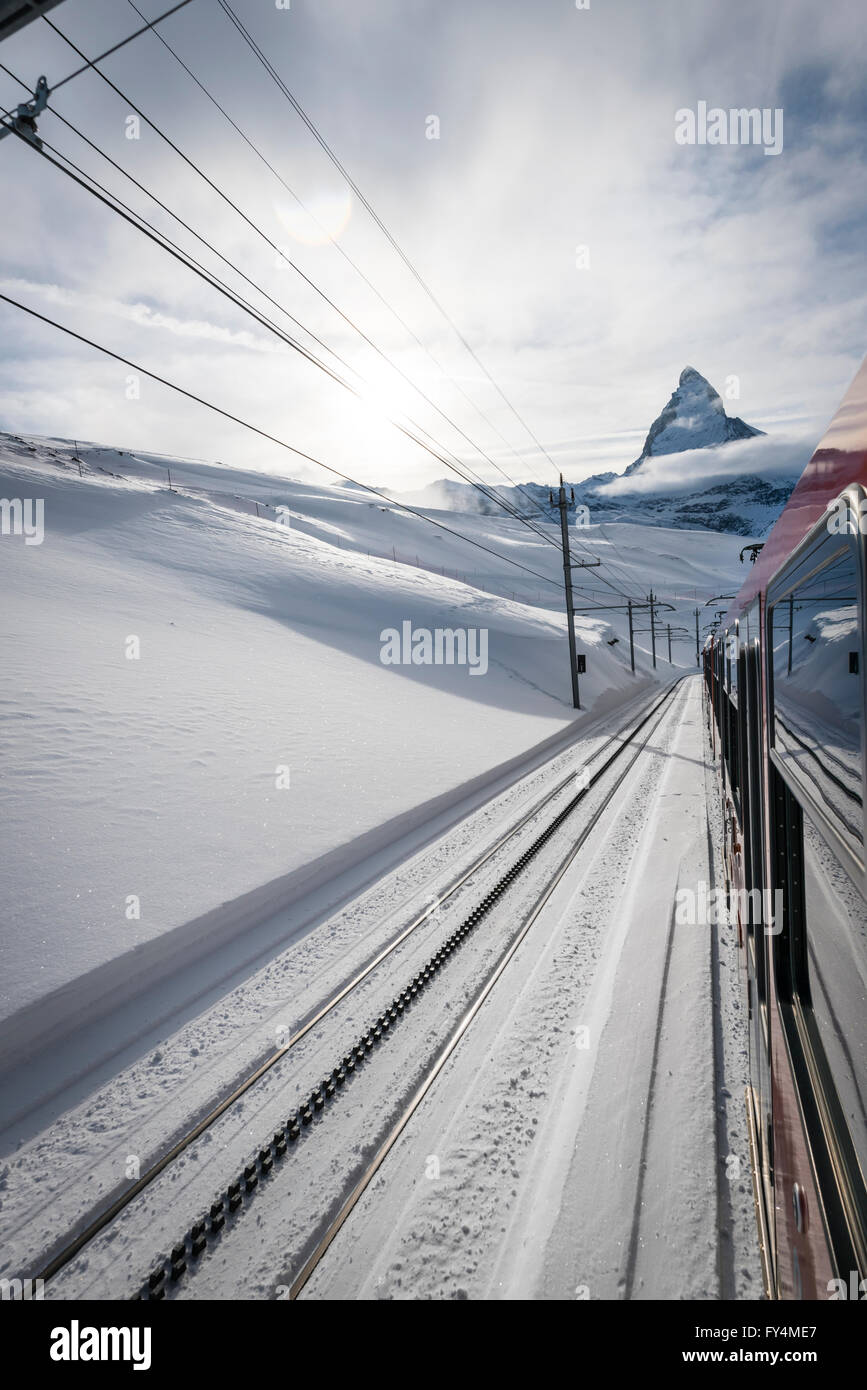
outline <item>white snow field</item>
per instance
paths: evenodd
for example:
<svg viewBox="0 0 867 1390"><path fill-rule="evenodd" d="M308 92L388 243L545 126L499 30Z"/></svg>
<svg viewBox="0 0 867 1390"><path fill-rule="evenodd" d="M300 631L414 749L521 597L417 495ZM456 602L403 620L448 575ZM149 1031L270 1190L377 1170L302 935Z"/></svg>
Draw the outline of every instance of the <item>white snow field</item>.
<svg viewBox="0 0 867 1390"><path fill-rule="evenodd" d="M304 484L239 470L40 439L0 438L0 496L44 501L44 540L1 536L4 660L2 685L3 981L0 1002L0 1157L3 1161L0 1276L31 1272L128 1180L131 1157L142 1170L325 998L569 772L580 769L611 733L637 717L672 676L695 670L694 644L683 638L652 673L647 631L638 633L637 674L630 673L625 612L579 617L576 631L587 662L580 715L571 709L559 553L512 519L430 512L431 517L556 582L533 577L402 510L352 489ZM149 1188L117 1225L52 1281L53 1297L124 1296L181 1228L201 1195L288 1103L286 1077L274 1077ZM675 608L670 621L693 628L692 610L740 584L739 536L612 525L582 530L579 552L603 557L637 596L653 589ZM409 622L413 629L486 631L486 664L383 665L381 633ZM384 982L363 986L294 1060L289 1095L303 1092L343 1036L365 1021ZM268 1296L281 1281L264 1246L257 1266L254 1221L247 1296ZM710 1254L664 1295L714 1296ZM192 1297L231 1295L215 1260L213 1275L188 1288ZM347 1109L346 1153L363 1152L357 1101ZM403 1044L410 1059L436 1026L421 1015ZM696 1130L697 1151L707 1156L715 1142L712 1104ZM588 569L585 604L621 601ZM682 978L703 958L707 940L683 948ZM449 1275L418 1290L439 1297L464 1287ZM400 975L430 943L427 935L394 964ZM310 1201L327 1200L316 1165L307 1177ZM679 775L694 779L701 759L691 747ZM631 803L636 836L646 813L642 792ZM690 682L690 720L698 721L698 682ZM540 1250L533 1287L549 1288ZM393 1090L388 1084L372 1115L386 1114ZM691 1080L671 1103L683 1111ZM630 1279L643 1279L637 1247Z"/></svg>
<svg viewBox="0 0 867 1390"><path fill-rule="evenodd" d="M237 477L216 498L170 493L164 483L61 471L52 462L9 466L7 448L0 496L45 498L45 541L39 546L3 537L4 639L4 956L1 1015L39 1001L40 1034L53 1025L44 997L120 956L128 973L150 968L153 943L176 951L169 934L218 908L222 913L192 929L199 938L243 929L262 906L237 900L255 890L269 907L282 905L407 832L474 780L563 730L570 721L563 618L419 569L365 554L371 541L383 554L393 541L453 570L469 550L414 519L406 520L346 492L257 483L293 507L293 525L258 518L236 497ZM468 666L384 666L380 632L408 620L417 628L488 628L488 673L471 676ZM587 619L580 628L589 656L588 701L625 692L622 656L601 643L603 624ZM140 919L127 918L127 897L140 899ZM506 534L500 548L533 553ZM126 657L130 637L140 641L139 659Z"/></svg>
<svg viewBox="0 0 867 1390"><path fill-rule="evenodd" d="M708 819L714 804L705 728L700 681L686 683L576 865L558 887L534 938L523 943L510 983L491 997L470 1044L453 1056L437 1090L413 1120L304 1290L304 1298L651 1299L761 1298L743 1094L746 1040L737 967L736 927L719 931L723 970L714 958L707 929L674 925L675 890L713 880ZM251 1282L268 1267L261 1253L250 1265ZM724 1024L725 1042L713 1040L717 1018Z"/></svg>

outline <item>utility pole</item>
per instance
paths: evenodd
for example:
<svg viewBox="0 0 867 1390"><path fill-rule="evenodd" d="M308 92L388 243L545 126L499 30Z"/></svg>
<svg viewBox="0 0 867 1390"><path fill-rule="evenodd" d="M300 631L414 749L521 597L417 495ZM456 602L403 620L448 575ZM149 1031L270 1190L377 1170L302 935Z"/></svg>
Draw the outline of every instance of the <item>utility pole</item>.
<svg viewBox="0 0 867 1390"><path fill-rule="evenodd" d="M700 610L698 607L694 610L695 622L696 659L696 665L700 666L700 651L699 622Z"/></svg>
<svg viewBox="0 0 867 1390"><path fill-rule="evenodd" d="M670 665L672 663L671 642L671 625L670 622L667 626L668 640L668 661Z"/></svg>
<svg viewBox="0 0 867 1390"><path fill-rule="evenodd" d="M635 672L634 633L633 626L633 620L632 601L628 600L628 619L629 631L630 651L631 669L633 675Z"/></svg>
<svg viewBox="0 0 867 1390"><path fill-rule="evenodd" d="M580 709L580 701L577 668L573 601L566 497L562 474L560 474L559 505L564 563L564 572L566 607L573 703L574 709Z"/></svg>
<svg viewBox="0 0 867 1390"><path fill-rule="evenodd" d="M649 596L652 644L652 659L653 669L655 670L657 665L656 654L655 614L654 603L654 595L652 589Z"/></svg>

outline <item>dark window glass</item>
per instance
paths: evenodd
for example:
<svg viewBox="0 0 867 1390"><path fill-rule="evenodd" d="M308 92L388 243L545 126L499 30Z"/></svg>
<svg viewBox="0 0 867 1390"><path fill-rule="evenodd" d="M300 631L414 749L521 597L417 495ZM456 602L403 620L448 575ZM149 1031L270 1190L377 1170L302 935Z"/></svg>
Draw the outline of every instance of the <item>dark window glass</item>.
<svg viewBox="0 0 867 1390"><path fill-rule="evenodd" d="M867 906L859 891L808 817L804 816L805 909L807 952L806 971L810 1004L836 1091L863 1175L867 1176Z"/></svg>
<svg viewBox="0 0 867 1390"><path fill-rule="evenodd" d="M769 618L773 679L773 745L782 773L801 800L821 812L861 862L863 854L861 667L862 659L858 609L857 549L844 538L823 536L798 564L791 590L773 602Z"/></svg>
<svg viewBox="0 0 867 1390"><path fill-rule="evenodd" d="M826 1182L850 1193L839 1212L857 1210L862 1234L867 1231L867 904L864 897L863 712L862 603L859 584L860 536L832 535L824 528L770 591L768 623L771 685L772 759L790 789L775 800L774 839L783 861L777 866L786 892L785 932L778 945L780 999L789 999L804 1028L789 1034L798 1073L797 1046L814 1064L801 1072L800 1087L814 1136L830 1127ZM811 1088L824 1096L826 1120L809 1100ZM779 812L783 801L793 809L791 815Z"/></svg>

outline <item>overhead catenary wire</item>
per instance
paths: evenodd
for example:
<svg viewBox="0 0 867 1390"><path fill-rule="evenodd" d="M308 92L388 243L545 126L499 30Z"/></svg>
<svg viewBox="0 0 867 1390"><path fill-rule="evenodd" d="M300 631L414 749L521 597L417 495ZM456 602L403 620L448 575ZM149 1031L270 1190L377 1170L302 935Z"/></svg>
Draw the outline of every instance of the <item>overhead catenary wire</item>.
<svg viewBox="0 0 867 1390"><path fill-rule="evenodd" d="M537 447L545 456L556 472L560 471L458 327L350 174L318 128L295 97L227 0L218 0L219 5L290 103L333 164L338 170L431 302Z"/></svg>
<svg viewBox="0 0 867 1390"><path fill-rule="evenodd" d="M325 464L322 460L316 459L311 455L307 454L284 441L280 440L246 421L242 420L238 417L233 415L229 412L223 410L212 403L190 393L164 378L160 377L156 374L149 371L145 368L140 367L123 357L119 354L111 352L111 350L104 348L99 344L95 343L90 340L83 337L83 335L78 334L62 325L51 320L35 311L4 295L0 297L11 305L17 307L25 312L33 314L33 316L65 333L69 334L82 342L91 346L96 350L107 354L129 366L133 367L135 370L140 371L144 374L172 389L180 391L186 396L198 402L207 408L214 410L218 410L220 414L231 420L242 427L254 430L257 433L279 445L290 450L300 457L303 457L313 462L319 466L324 468L336 476L341 477L348 482L355 482L355 480L349 478L348 475L343 474L329 465ZM555 581L551 580L546 576L541 575L536 571L532 570L527 566L522 565L518 562L512 561L508 557L500 555L489 547L482 545L450 527L446 527L441 523L435 522L432 518L424 516L424 513L416 512L415 508L407 507L402 508L413 515L419 516L435 525L440 529L448 532L454 535L468 543L473 545L481 550L486 551L491 554L495 554L501 562L510 563L523 570L527 573L532 574L536 577L550 583L555 583ZM97 74L112 87L124 100L128 101L129 99L105 77L105 75L96 68L94 64L100 60L91 60L85 59L85 67L78 70L79 72L91 68L99 73ZM250 221L246 217L234 203L224 195L211 180L207 179L207 176L203 175L201 170L197 169L195 165L191 166L196 168L196 172L208 182L211 187L223 197L245 220ZM550 456L526 424L515 411L516 416L521 422L527 430L531 437L537 445L545 454L554 467L553 462ZM153 122L149 122L162 138L166 139L169 144L182 158L186 158L174 143L167 138L162 131L159 131L157 127L153 126ZM358 484L354 484L363 488L366 490L387 500L386 494L382 493L377 489L372 488L364 484ZM113 195L108 195L102 199L113 211L118 211L118 207L115 204L115 200L113 200ZM58 30L56 26L51 23L51 21L46 20L50 27L60 34L70 45L71 47L76 48L76 46L62 34L62 31ZM79 171L82 173L82 178L75 181L78 182L90 192L94 191L85 180L87 176L83 175L83 171ZM293 264L286 255L267 238L265 238L279 254L283 255L283 257L289 264ZM140 221L134 218L136 216L131 214L126 220L130 221L142 231L142 226ZM329 297L322 295L329 303L347 322L351 323L351 320L347 319L332 301L327 299ZM166 244L165 240L158 235L160 234L155 234L153 238L156 242L165 248ZM303 272L298 271L311 287L317 289L317 292L322 293L318 289L308 277L303 276ZM70 172L65 167L54 160L49 161L53 163L65 173ZM403 432L417 443L421 442L405 429ZM307 353L306 356L312 361L316 361L317 365L320 365L314 355ZM179 255L178 259L181 259L183 263L189 265L191 262L185 257ZM67 163L71 164L67 157L60 152L57 152L61 159L67 160ZM446 466L450 466L447 461L440 456L435 454L434 457L439 457L441 462L446 463ZM340 380L340 384L346 384L333 373L329 373L334 377L335 380ZM209 281L209 283L214 284L216 283L213 278L206 275L206 277ZM503 399L510 405L510 408L514 409L503 394L501 390L499 394L503 395ZM235 296L231 296L236 304L240 306L240 302ZM502 499L496 498L497 502L501 505L504 505ZM607 585L608 581L602 576L599 578ZM138 115L141 115L143 119L148 120L140 110ZM365 339L365 341L370 342L363 333L360 335ZM133 109L138 111L138 109L132 102ZM291 342L290 346L296 346L295 342ZM466 345L468 350L472 351L467 343ZM466 476L459 472L459 476L465 477ZM564 548L566 543L564 534ZM530 527L531 531L537 528ZM570 617L570 630L571 628L571 615ZM221 6L224 0L220 0ZM186 163L192 163L188 159ZM375 344L369 344L375 348ZM505 510L509 510L509 508L505 506ZM86 56L81 53L82 58ZM567 591L568 589L568 578L567 580ZM261 319L258 321L262 322L265 321ZM309 330L303 329L306 333ZM332 349L325 349L330 352ZM299 268L292 266L297 270ZM501 389L497 386L498 391ZM77 48L76 51L81 52ZM112 202L108 200L112 198ZM176 7L181 9L181 6ZM445 419L449 418L444 416ZM351 386L349 389L353 389ZM519 520L523 520L521 517ZM608 587L614 587L609 585ZM360 394L356 392L355 394Z"/></svg>
<svg viewBox="0 0 867 1390"><path fill-rule="evenodd" d="M89 64L100 78L163 139L166 143L265 243L291 267L308 286L394 370L434 409L440 413L455 428L452 421L412 382L338 305L286 254L285 250L272 240L196 163L103 72L95 65L97 60L91 60ZM47 25L81 57L86 59L86 54L46 15L42 15ZM554 540L543 532L538 532L547 542L560 548ZM464 435L477 451L487 457L469 437ZM514 509L505 507L517 516ZM493 466L498 467L489 459Z"/></svg>
<svg viewBox="0 0 867 1390"><path fill-rule="evenodd" d="M97 63L121 49L138 37L148 31L156 31L156 26L175 13L190 4L193 0L179 0L176 4L152 20L146 22L139 28L93 59L86 60L79 68L53 84L51 90L56 91L81 74L91 68ZM6 119L17 107L12 107L0 114L0 119ZM36 7L32 0L28 0L38 17L46 17ZM138 12L143 20L145 17Z"/></svg>
<svg viewBox="0 0 867 1390"><path fill-rule="evenodd" d="M449 375L436 356L420 338L390 301L378 288L339 242L328 231L257 145L240 126L162 34L155 30L154 35L230 125L304 212L324 234L337 252L351 267L421 350L495 433L499 433L486 414L455 379ZM534 508L539 508L536 499L486 452L482 450L455 422L451 421L454 428L495 467L508 482L525 496ZM135 13L144 18L134 0L127 1ZM499 435L516 456L521 461L514 447Z"/></svg>
<svg viewBox="0 0 867 1390"><path fill-rule="evenodd" d="M151 30L168 18L191 3L191 0L179 0L173 6L152 20L144 23L142 27L110 47L95 58L89 60L82 54L84 61L80 67L52 85L52 91L56 91L78 76L106 58L112 55L143 34ZM46 18L45 14L37 11L42 18Z"/></svg>
<svg viewBox="0 0 867 1390"><path fill-rule="evenodd" d="M359 399L364 400L364 393L258 310L217 276L131 208L47 141L43 141L43 148L38 151L46 160L151 239L275 335ZM555 544L528 519L523 517L504 499L480 480L474 482L463 469L473 472L470 466L451 461L438 448L427 444L410 429L391 417L384 417L409 440L422 448L442 464L548 543ZM249 283L285 313L287 317L336 358L347 370L364 379L350 364L290 314L202 237L131 176L126 176ZM122 173L127 173L55 110L60 119ZM433 438L420 426L414 427L433 441ZM1 62L0 69L15 77ZM55 160L46 150L60 157ZM20 136L32 148L31 142Z"/></svg>
<svg viewBox="0 0 867 1390"><path fill-rule="evenodd" d="M328 157L424 292L521 425L529 437L559 475L560 470L526 421L506 395L391 232L317 126L299 102L227 0L218 0L218 4ZM599 579L615 592L621 591L600 574ZM590 553L581 541L576 541L586 554ZM500 438L509 443L501 433Z"/></svg>
<svg viewBox="0 0 867 1390"><path fill-rule="evenodd" d="M627 590L634 581L629 578L622 566L612 561L608 560L602 562L615 577L620 577L623 584ZM600 534L605 542L613 548L614 544L606 534L604 523L597 523ZM635 593L626 593L622 591L618 591L624 597L636 599ZM599 576L605 583L604 576Z"/></svg>
<svg viewBox="0 0 867 1390"><path fill-rule="evenodd" d="M301 117L304 122L315 136L317 140L321 145L347 182L359 198L359 199L366 208L374 220L386 236L398 254L419 282L431 300L452 328L466 348L491 382L495 387L505 402L516 416L527 432L536 444L545 454L552 466L556 466L548 453L536 438L532 431L505 396L501 389L482 363L477 357L470 345L466 341L463 336L454 324L442 306L433 294L433 293L418 273L415 268L403 252L393 237L363 194L354 181L345 169L331 148L324 139L306 113L283 82L279 75L262 52L251 36L232 9L224 0L218 0L221 6L235 25L259 60L263 63L278 85ZM151 30L160 39L177 60L182 65L192 78L206 93L215 104L243 137L243 132L219 105L207 90L190 71L162 36L157 31L156 26L178 11L186 7L192 0L179 0L179 2L150 21L145 21L141 27L117 43L113 45L95 58L89 59L68 37L59 27L55 24L43 13L41 16L53 31L67 43L73 50L77 52L84 61L80 67L76 69L58 82L53 85L52 92L57 90L71 80L87 70L95 70L102 79L110 84L123 100L128 101L129 99L115 87L105 75L99 71L96 65L105 58L118 51L140 35ZM499 466L474 444L473 447L477 448L479 452L491 462L492 466L497 467L499 471L508 477ZM185 158L173 143L160 131L158 132L181 156ZM143 21L145 18L133 3L129 0L130 5ZM516 453L516 457L518 457L517 453L514 449L499 431L496 431L501 439ZM281 178L281 181L293 197L300 201L288 185ZM3 113L2 118L3 120L10 115L14 107ZM609 587L614 588L605 579L602 574L598 577ZM540 533L549 543L556 544L550 537L544 536L544 533ZM499 504L503 506L503 500L497 494L496 499ZM27 85L20 80L22 79L14 78L27 90ZM372 283L363 274L359 269L359 274L361 274L367 283L370 284ZM299 274L304 274L290 261L289 263L297 270ZM608 567L615 573L615 567L609 562ZM378 294L381 299L383 298L375 288L371 284L371 288ZM276 170L271 169L279 179L280 177ZM468 442L473 443L468 436L464 435ZM517 488L521 486L514 483L514 480L509 479ZM81 138L86 139L80 132L76 132ZM202 177L207 178L198 169L197 171ZM139 113L143 119L148 120L140 111ZM454 428L458 429L460 428L450 421ZM298 325L304 328L304 332L310 332L302 325ZM267 165L268 161L264 160L264 156L260 156ZM410 382L414 389L418 389L414 384ZM248 143L252 145L246 136L244 136ZM60 116L60 113L55 111L54 114ZM274 247L281 254L280 248ZM342 248L339 248L344 256L346 253L342 252ZM332 350L326 347L327 352ZM268 168L273 168L269 163ZM376 344L370 344L375 348ZM324 348L327 345L321 344ZM512 510L506 507L505 510ZM10 70L3 68L7 72ZM408 330L411 334L413 330ZM440 410L435 405L434 408ZM351 265L355 263L350 261ZM118 169L120 166L115 165ZM64 119L61 115L60 119ZM93 146L95 149L99 147ZM384 299L383 302L388 303ZM412 334L413 338L416 335ZM440 411L441 415L444 412ZM65 122L69 125L71 123ZM332 305L335 309L337 307ZM337 310L338 313L342 311ZM464 432L459 430L462 434ZM139 109L134 107L135 110ZM421 395L425 394L420 392ZM101 151L99 153L105 153ZM120 172L126 172L122 170ZM306 279L308 277L302 277ZM357 329L355 331L361 331ZM371 341L367 339L365 341ZM558 544L557 548L560 548ZM108 156L103 156L107 158ZM114 161L109 161L113 163ZM308 281L308 283L313 283ZM314 286L314 288L319 288ZM317 339L316 341L321 341ZM429 403L433 405L430 401Z"/></svg>
<svg viewBox="0 0 867 1390"><path fill-rule="evenodd" d="M80 168L46 142L45 146L70 165L70 170L42 150L47 160L100 200L199 276L286 344L324 372L336 383L342 386L358 399L363 399L363 391L354 386L266 316L260 313L246 300L167 237L92 178L92 188ZM510 505L480 482L475 482L457 465L421 439L398 421L386 417L401 433L491 500L501 506L505 511L544 539L544 533L513 511ZM340 362L350 371L355 370L335 353Z"/></svg>
<svg viewBox="0 0 867 1390"><path fill-rule="evenodd" d="M166 233L160 232L141 214L137 213L91 175L88 175L66 155L44 140L42 153L47 162L66 174L78 184L146 234L190 268L194 268L206 278L213 287L219 287L238 307L243 306L253 314L263 326L273 327L284 339L309 360L330 375L337 381L342 380L337 374L289 334L279 328L257 310L236 291L234 291L212 271L208 271L191 253L183 251ZM271 301L294 323L349 370L353 370L349 364L275 301ZM199 238L204 244L229 265L233 269L237 269L203 238ZM194 235L198 235L180 218L176 219ZM0 62L0 69L9 72L5 65ZM248 281L254 288L258 288L253 281ZM65 122L74 130L75 126ZM162 207L166 206L154 199ZM59 113L53 112L62 120ZM46 149L52 153L45 154ZM134 183L143 188L133 179Z"/></svg>
<svg viewBox="0 0 867 1390"><path fill-rule="evenodd" d="M628 587L635 582L630 579L621 565L611 560L608 560L603 562L611 573L616 577L620 577L624 586ZM597 523L600 536L606 544L614 548L614 544L610 539L606 533L604 524L601 522ZM627 597L635 597L635 594L631 594Z"/></svg>
<svg viewBox="0 0 867 1390"><path fill-rule="evenodd" d="M409 385L421 395L435 409L442 413L434 403L429 401L423 392L398 368L394 366L383 352L367 336L321 289L317 284L312 280L286 255L285 251L269 238L243 211L192 159L184 153L170 137L158 126L104 73L91 62L90 65L100 78L151 127L184 162L199 175L208 186L239 215L242 219L268 246L285 260L308 285L316 293L376 352L396 371L407 381ZM535 532L542 540L560 550L560 546L547 534L534 525L528 518L524 518L504 499L497 493L493 492L479 479L478 483L472 483L473 486L478 486L484 491L486 496L497 505ZM44 14L43 19L59 36L63 38L70 47L83 58L87 57L76 44ZM452 471L458 471L451 463L438 452L434 456L442 463ZM392 419L393 424L410 438L415 438ZM465 474L459 471L458 475L466 482L472 482ZM87 142L100 153L105 154L91 141ZM474 472L467 463L462 466L472 472ZM175 216L163 203L164 208L170 215ZM115 164L115 167L125 174L124 170ZM54 115L60 115L51 106ZM363 393L356 392L357 396L362 397ZM21 86L27 86L22 81ZM416 444L421 441L415 439ZM72 123L66 122L70 127ZM249 281L249 277L243 277ZM197 232L192 234L198 236ZM323 347L321 341L317 339ZM186 228L191 231L190 227ZM211 246L209 249L214 250ZM109 158L107 155L103 157ZM225 260L225 257L220 257Z"/></svg>
<svg viewBox="0 0 867 1390"><path fill-rule="evenodd" d="M132 107L132 109L136 111L165 141L190 167L194 169L205 182L230 206L241 216L243 220L262 236L269 246L284 258L308 284L330 304L332 308L354 328L366 341L371 342L356 325L352 324L351 320L346 317L342 312L318 287L296 266L294 264L289 257L287 257L280 247L276 246L265 234L261 232L261 229L257 228L236 204L205 174L196 166L194 162L190 160L168 136L162 131L131 101L129 97L118 88L107 76L107 75L100 70L95 65L100 59L88 59L87 57L67 35L63 33L55 23L49 19L46 15L41 15L47 25L73 49L84 61L84 66L76 71L76 76L78 72L86 70L88 68L92 68L112 90L114 90L118 96ZM487 495L499 506L504 510L512 515L528 527L531 531L535 531L538 535L548 543L555 544L551 537L542 532L538 531L538 529L530 523L528 518L519 516L505 501L505 500L496 493L492 494L488 493ZM443 463L454 471L458 472L458 476L462 477L464 481L471 481L466 476L458 471L458 470L439 454L434 452L433 450L429 450L439 461ZM611 589L615 592L620 593L621 591L607 580L602 573L598 577L601 582L606 585L607 588ZM421 443L419 440L403 427L397 425L397 428L402 429L406 435L417 443ZM357 195L364 204L368 206L367 202L360 190L357 190ZM156 20L150 25L144 27L147 28L160 21ZM583 547L581 548L586 549L580 541L576 542ZM376 350L376 345L371 343L370 345ZM311 360L315 360L312 355L306 354L311 357ZM232 7L222 6L228 10ZM535 440L535 436L532 436L532 431L528 431ZM374 217L376 216L371 209L371 213ZM414 389L418 390L411 381ZM223 4L223 0L219 0L220 3ZM267 62L264 58L264 55L262 55L263 60ZM278 80L276 74L275 75L275 80ZM54 114L60 115L56 111ZM484 366L480 362L479 366ZM481 490L485 490L483 485ZM288 88L287 93L291 98L291 94L288 94ZM283 310L281 305L281 311L286 312ZM559 544L556 548L560 549ZM353 181L349 180L351 185ZM305 329L304 331L308 332L310 331ZM469 465L464 465L468 468L469 468ZM233 18L237 19L237 15ZM328 351L332 351L331 349L327 349ZM439 409L437 406L433 408ZM392 423L397 424L393 420ZM427 447L423 445L423 443L421 447ZM403 258L402 252L400 253L402 257ZM237 266L232 268L237 269ZM328 373L333 376L333 373ZM172 12L170 10L167 14ZM471 350L467 344L468 349ZM420 392L421 395L425 394ZM511 403L507 402L510 405L511 407ZM68 172L65 169L64 172ZM341 384L345 384L342 381ZM170 213L170 215L175 215ZM193 233L195 235L199 234Z"/></svg>
<svg viewBox="0 0 867 1390"><path fill-rule="evenodd" d="M84 52L44 13L42 17L45 23L75 51L84 61L86 66L90 66L104 82L144 120L204 181L255 231L262 237L265 242L285 260L314 291L318 294L357 332L382 356L385 356L364 334L330 299L309 277L305 275L285 253L282 248L277 245L259 228L243 212L189 157L185 155L173 141L141 111L131 99L114 84L110 78L95 65L98 60L89 60ZM308 126L315 134L317 139L329 155L360 200L394 246L396 251L409 267L457 334L461 336L459 332L437 301L430 290L381 221L361 191L354 182L323 138L292 95L266 57L238 19L231 7L225 0L218 0L218 2L254 50L280 87L285 90L287 98ZM532 530L538 530L524 518L519 517L517 513L507 505L499 495L494 494L497 504L520 520ZM536 443L535 436L511 405L507 398L503 396L507 403L527 430ZM607 587L618 593L622 592L600 573L599 578ZM537 532L548 544L555 544L551 537L542 532ZM581 541L577 541L578 544L586 553L590 553ZM466 344L467 350L475 357L470 345ZM553 462L547 452L543 450L554 467ZM479 365L490 376L480 361ZM414 389L420 390L410 382ZM495 387L495 382L490 378ZM498 391L503 394L497 386ZM558 544L557 548L562 549Z"/></svg>
<svg viewBox="0 0 867 1390"><path fill-rule="evenodd" d="M473 539L404 502L397 502L387 494L369 484L363 483L322 460L147 368L133 361L0 291L0 301L20 310L32 317L112 359L151 379L273 444L322 469L345 482L366 491L388 503L389 507L410 514L474 547L494 556L499 562L508 564L560 589L560 582Z"/></svg>

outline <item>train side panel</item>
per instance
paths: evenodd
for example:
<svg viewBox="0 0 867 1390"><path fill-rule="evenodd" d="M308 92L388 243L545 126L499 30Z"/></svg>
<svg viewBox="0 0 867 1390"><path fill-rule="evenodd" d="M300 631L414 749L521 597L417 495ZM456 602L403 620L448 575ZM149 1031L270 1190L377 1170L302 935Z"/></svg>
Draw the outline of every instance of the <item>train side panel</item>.
<svg viewBox="0 0 867 1390"><path fill-rule="evenodd" d="M750 1085L748 1099L757 1208L769 1295L797 1299L849 1297L867 1277L867 898L865 890L865 612L867 608L867 364L866 360L705 656L705 683L719 767L725 824L724 862L729 883L736 896L739 943L750 1024Z"/></svg>

